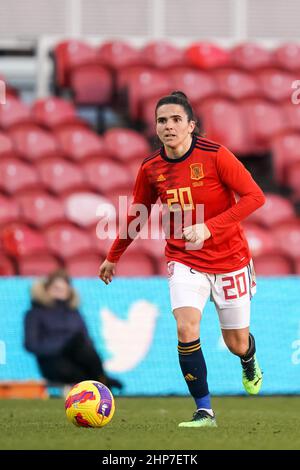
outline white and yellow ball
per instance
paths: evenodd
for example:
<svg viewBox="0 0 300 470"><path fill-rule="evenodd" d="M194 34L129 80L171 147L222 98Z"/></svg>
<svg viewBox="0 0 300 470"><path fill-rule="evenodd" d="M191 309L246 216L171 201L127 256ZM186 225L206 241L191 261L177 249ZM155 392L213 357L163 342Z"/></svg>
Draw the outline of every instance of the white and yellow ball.
<svg viewBox="0 0 300 470"><path fill-rule="evenodd" d="M65 408L67 419L75 425L81 427L89 427L96 428L103 427L111 421L115 411L115 405L114 398L110 390L103 384L99 382L91 380L87 380L77 384L71 389L66 398L65 403Z"/></svg>

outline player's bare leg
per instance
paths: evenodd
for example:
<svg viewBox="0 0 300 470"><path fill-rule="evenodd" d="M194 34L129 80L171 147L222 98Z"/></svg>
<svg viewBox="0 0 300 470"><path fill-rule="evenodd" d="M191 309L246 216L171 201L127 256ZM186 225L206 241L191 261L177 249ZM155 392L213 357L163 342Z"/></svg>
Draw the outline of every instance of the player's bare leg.
<svg viewBox="0 0 300 470"><path fill-rule="evenodd" d="M223 338L226 345L232 353L240 357L243 372L242 373L242 380L245 390L250 394L258 394L262 384L262 372L259 366L256 356L255 338L249 331L248 326L247 328L237 329L222 329Z"/></svg>

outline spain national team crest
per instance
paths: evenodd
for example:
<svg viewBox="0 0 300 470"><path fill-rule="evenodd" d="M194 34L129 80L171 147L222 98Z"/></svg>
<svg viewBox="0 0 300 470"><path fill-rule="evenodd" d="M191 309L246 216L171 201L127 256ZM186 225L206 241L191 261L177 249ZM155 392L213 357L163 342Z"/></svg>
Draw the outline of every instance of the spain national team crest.
<svg viewBox="0 0 300 470"><path fill-rule="evenodd" d="M194 180L200 180L200 179L204 178L203 164L201 163L195 163L190 165L191 173L191 179Z"/></svg>

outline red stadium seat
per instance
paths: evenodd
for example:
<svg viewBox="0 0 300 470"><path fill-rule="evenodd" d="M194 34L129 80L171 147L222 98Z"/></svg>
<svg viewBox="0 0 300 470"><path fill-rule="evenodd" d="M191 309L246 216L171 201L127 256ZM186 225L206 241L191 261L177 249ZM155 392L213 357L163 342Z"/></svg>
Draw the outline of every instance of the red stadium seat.
<svg viewBox="0 0 300 470"><path fill-rule="evenodd" d="M247 129L249 144L254 152L265 151L270 148L270 139L282 131L286 129L286 123L281 108L277 105L260 98L253 98L241 101L240 110L242 111Z"/></svg>
<svg viewBox="0 0 300 470"><path fill-rule="evenodd" d="M226 66L230 64L230 55L228 51L215 44L210 43L206 42L197 42L199 43L194 43L187 47L185 54L186 58L186 62L194 67L202 69L211 69L219 67Z"/></svg>
<svg viewBox="0 0 300 470"><path fill-rule="evenodd" d="M253 43L243 43L231 49L231 61L234 66L243 69L250 71L255 71L261 68L272 66L274 61L271 51L268 50L257 44Z"/></svg>
<svg viewBox="0 0 300 470"><path fill-rule="evenodd" d="M62 158L52 158L41 161L37 164L37 168L40 178L40 180L46 188L57 194L69 192L72 190L86 189L87 185L84 181L81 169L77 165Z"/></svg>
<svg viewBox="0 0 300 470"><path fill-rule="evenodd" d="M108 69L100 65L94 64L89 65L83 65L72 70L70 78L70 85L74 95L74 100L77 105L104 105L111 102L113 90L113 83L111 74Z"/></svg>
<svg viewBox="0 0 300 470"><path fill-rule="evenodd" d="M108 159L93 159L83 164L82 166L84 170L86 178L91 188L100 192L106 195L115 191L118 189L133 187L133 179L126 166Z"/></svg>
<svg viewBox="0 0 300 470"><path fill-rule="evenodd" d="M217 94L217 86L216 81L213 75L201 70L197 70L187 67L177 67L171 69L168 71L172 85L174 90L180 90L184 92L188 97L192 104L196 103L203 99Z"/></svg>
<svg viewBox="0 0 300 470"><path fill-rule="evenodd" d="M105 217L105 214L114 220L116 216L115 210L111 202L107 199L94 193L88 192L76 192L71 194L64 199L64 205L66 217L69 221L73 222L83 227L95 226L99 219Z"/></svg>
<svg viewBox="0 0 300 470"><path fill-rule="evenodd" d="M2 254L0 254L0 276L11 276L15 275L15 267L13 263L9 258Z"/></svg>
<svg viewBox="0 0 300 470"><path fill-rule="evenodd" d="M70 257L92 251L92 243L91 238L87 232L74 226L74 225L66 223L56 224L48 228L44 231L45 237L47 241L48 249L54 254L64 259L70 258Z"/></svg>
<svg viewBox="0 0 300 470"><path fill-rule="evenodd" d="M3 129L7 129L20 124L29 123L33 123L33 119L31 115L30 108L24 103L17 98L10 95L6 97L6 104L0 104L0 125Z"/></svg>
<svg viewBox="0 0 300 470"><path fill-rule="evenodd" d="M89 228L89 234L90 234L93 247L93 252L98 254L98 257L100 254L100 259L104 260L115 239L117 234L116 227L113 223L110 227L105 227L105 237L103 233L102 225L95 224Z"/></svg>
<svg viewBox="0 0 300 470"><path fill-rule="evenodd" d="M32 186L38 185L38 176L36 170L32 166L27 164L16 158L7 158L0 161L0 189L8 193L12 194L17 192L28 188L32 188Z"/></svg>
<svg viewBox="0 0 300 470"><path fill-rule="evenodd" d="M284 253L288 256L293 259L300 259L300 219L296 219L293 221L281 223L274 227L273 228L273 234L276 245L279 250Z"/></svg>
<svg viewBox="0 0 300 470"><path fill-rule="evenodd" d="M0 227L4 226L5 224L19 220L20 216L20 209L18 204L16 200L11 198L12 197L9 198L0 194Z"/></svg>
<svg viewBox="0 0 300 470"><path fill-rule="evenodd" d="M292 191L292 197L295 202L299 201L300 199L300 159L298 162L290 164L287 169L286 172L286 184Z"/></svg>
<svg viewBox="0 0 300 470"><path fill-rule="evenodd" d="M254 258L255 257L275 252L275 243L271 231L265 229L253 223L243 223L243 229L249 245L249 247Z"/></svg>
<svg viewBox="0 0 300 470"><path fill-rule="evenodd" d="M88 254L88 253L83 256L80 255L69 258L71 259L66 260L65 267L69 275L73 277L91 277L96 278L98 275L99 268L103 259L97 254L92 253Z"/></svg>
<svg viewBox="0 0 300 470"><path fill-rule="evenodd" d="M132 203L133 199L133 185L132 187L125 189L118 189L114 191L107 195L108 200L112 203L115 209L117 215L122 221L126 216L126 215L129 205Z"/></svg>
<svg viewBox="0 0 300 470"><path fill-rule="evenodd" d="M292 71L299 72L300 68L300 48L299 44L295 43L286 43L278 47L274 52L274 58L277 66L287 70Z"/></svg>
<svg viewBox="0 0 300 470"><path fill-rule="evenodd" d="M59 98L53 97L49 97L51 98L40 99L35 102L32 109L33 116L36 122L41 125L51 129L57 128L59 126L74 124L81 125L84 127L87 127L86 123L83 122L80 118L76 116L76 111L74 105L70 102Z"/></svg>
<svg viewBox="0 0 300 470"><path fill-rule="evenodd" d="M1 233L2 244L7 254L17 257L21 256L30 255L34 255L47 252L47 248L44 237L41 233L37 231L30 228L24 224L15 223L6 226Z"/></svg>
<svg viewBox="0 0 300 470"><path fill-rule="evenodd" d="M273 68L270 68L265 70L259 71L256 75L261 93L265 98L276 101L281 101L286 100L291 98L292 91L291 86L296 77L289 73L288 72Z"/></svg>
<svg viewBox="0 0 300 470"><path fill-rule="evenodd" d="M9 132L14 144L15 149L19 156L28 160L34 162L42 158L54 156L58 156L61 152L57 141L53 134L40 128L35 125L32 126L19 126L11 131Z"/></svg>
<svg viewBox="0 0 300 470"><path fill-rule="evenodd" d="M222 69L216 70L213 74L217 82L218 93L228 98L237 99L241 99L256 96L260 94L260 92L257 81L254 76L244 71L237 69L230 68L226 69Z"/></svg>
<svg viewBox="0 0 300 470"><path fill-rule="evenodd" d="M139 245L140 249L151 257L159 262L164 255L166 243L166 240L161 238L154 239L148 238L150 239L138 239L137 242Z"/></svg>
<svg viewBox="0 0 300 470"><path fill-rule="evenodd" d="M158 100L158 98L157 97L153 97L148 99L144 101L141 107L141 119L145 127L144 133L149 139L154 138L155 138L156 134L156 130L155 111Z"/></svg>
<svg viewBox="0 0 300 470"><path fill-rule="evenodd" d="M22 256L18 258L18 273L23 276L40 276L47 275L51 273L61 267L60 263L58 261L55 257L51 255L46 253L47 254L39 254L38 256L34 255Z"/></svg>
<svg viewBox="0 0 300 470"><path fill-rule="evenodd" d="M127 66L117 71L116 78L116 85L118 94L121 95L127 90L131 77L132 76L146 72L152 71L154 69L152 69L148 66L141 64L137 65Z"/></svg>
<svg viewBox="0 0 300 470"><path fill-rule="evenodd" d="M115 40L102 43L98 50L98 56L101 62L102 63L111 68L116 70L121 69L125 67L138 65L143 63L143 59L140 54L138 50L127 43L119 40Z"/></svg>
<svg viewBox="0 0 300 470"><path fill-rule="evenodd" d="M275 137L271 143L272 159L274 172L274 176L277 183L282 184L286 183L287 174L287 170L290 165L300 162L300 133L291 132ZM289 172L289 176L293 178L291 172Z"/></svg>
<svg viewBox="0 0 300 470"><path fill-rule="evenodd" d="M61 201L42 190L38 191L29 191L16 197L20 207L22 219L28 223L37 227L42 228L55 222L63 221L65 218L64 210Z"/></svg>
<svg viewBox="0 0 300 470"><path fill-rule="evenodd" d="M154 41L146 44L142 49L140 53L142 57L146 64L152 67L159 68L167 68L175 66L179 66L184 64L184 51L172 44L164 40Z"/></svg>
<svg viewBox="0 0 300 470"><path fill-rule="evenodd" d="M279 195L275 194L268 193L266 196L266 201L264 205L250 215L247 219L247 223L250 222L256 223L267 228L271 228L277 224L293 219L295 216L295 210L293 206L289 200Z"/></svg>
<svg viewBox="0 0 300 470"><path fill-rule="evenodd" d="M128 81L128 89L129 111L131 119L136 120L140 118L141 108L142 103L149 98L154 97L160 97L169 94L172 90L172 86L170 82L169 75L165 72L154 70L150 70L141 72L131 72Z"/></svg>
<svg viewBox="0 0 300 470"><path fill-rule="evenodd" d="M6 157L10 157L14 156L14 151L12 141L9 135L4 133L0 132L0 159L2 159Z"/></svg>
<svg viewBox="0 0 300 470"><path fill-rule="evenodd" d="M141 162L147 157L150 152L150 147L148 142L143 135L135 131L130 129L120 128L113 128L106 131L104 135L104 145L110 156L119 160L127 164L131 160L140 159Z"/></svg>
<svg viewBox="0 0 300 470"><path fill-rule="evenodd" d="M295 274L300 275L300 258L296 260L295 259L294 264L295 270Z"/></svg>
<svg viewBox="0 0 300 470"><path fill-rule="evenodd" d="M90 45L82 41L74 39L68 39L57 44L54 50L56 84L60 87L69 87L69 75L70 71L73 67L85 64L95 63L99 61L96 49Z"/></svg>
<svg viewBox="0 0 300 470"><path fill-rule="evenodd" d="M286 123L287 127L291 130L300 131L300 106L296 105L291 102L288 102L282 105L282 109Z"/></svg>
<svg viewBox="0 0 300 470"><path fill-rule="evenodd" d="M232 101L220 98L214 99L207 99L200 105L195 107L195 113L201 120L207 138L221 143L237 154L241 154L245 153L249 150L248 141L242 115L239 106Z"/></svg>
<svg viewBox="0 0 300 470"><path fill-rule="evenodd" d="M116 274L118 277L129 276L134 276L138 277L149 276L155 275L156 272L154 263L147 255L140 253L139 257L135 252L130 253L125 252L125 254L121 258L118 263L116 269Z"/></svg>
<svg viewBox="0 0 300 470"><path fill-rule="evenodd" d="M276 254L272 253L274 254L262 255L254 259L254 266L256 274L262 276L283 276L293 274L294 270L292 261L287 257L280 254Z"/></svg>
<svg viewBox="0 0 300 470"><path fill-rule="evenodd" d="M127 166L130 171L130 172L134 178L134 180L136 179L137 175L143 161L143 157L142 160L139 156L139 158L132 160L130 160L127 164Z"/></svg>
<svg viewBox="0 0 300 470"><path fill-rule="evenodd" d="M157 271L157 275L163 276L165 279L168 275L168 270L167 261L164 255L161 259L156 261Z"/></svg>
<svg viewBox="0 0 300 470"><path fill-rule="evenodd" d="M65 155L75 161L81 161L88 158L96 156L106 156L107 152L104 143L103 138L101 137L91 130L75 126L69 126L69 127L56 130L56 135Z"/></svg>

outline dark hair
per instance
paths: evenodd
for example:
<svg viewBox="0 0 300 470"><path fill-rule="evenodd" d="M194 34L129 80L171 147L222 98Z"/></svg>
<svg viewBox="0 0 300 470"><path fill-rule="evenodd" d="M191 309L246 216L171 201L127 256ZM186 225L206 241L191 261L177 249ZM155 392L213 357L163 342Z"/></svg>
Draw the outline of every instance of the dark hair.
<svg viewBox="0 0 300 470"><path fill-rule="evenodd" d="M57 270L49 274L46 279L44 283L45 288L47 289L58 279L63 279L69 286L71 285L71 281L70 278L67 273L64 269L57 269Z"/></svg>
<svg viewBox="0 0 300 470"><path fill-rule="evenodd" d="M193 135L199 135L200 131L197 124L197 120L194 114L193 109L186 95L181 91L173 91L171 94L160 98L156 105L155 112L155 116L157 115L157 111L160 106L167 104L176 104L182 106L184 110L187 115L188 121L195 121L196 125L194 131L193 130Z"/></svg>

